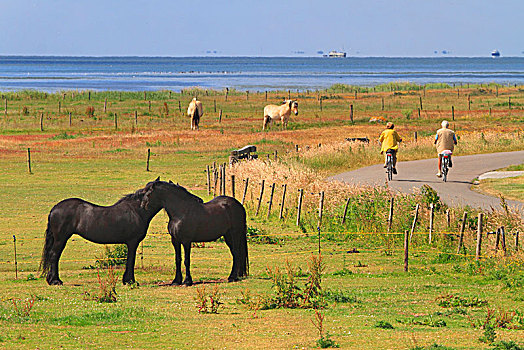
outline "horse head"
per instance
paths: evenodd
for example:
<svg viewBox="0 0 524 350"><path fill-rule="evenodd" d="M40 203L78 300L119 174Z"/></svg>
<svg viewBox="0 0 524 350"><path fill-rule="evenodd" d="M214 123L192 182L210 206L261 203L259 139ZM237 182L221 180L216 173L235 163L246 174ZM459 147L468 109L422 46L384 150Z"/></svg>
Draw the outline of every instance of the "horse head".
<svg viewBox="0 0 524 350"><path fill-rule="evenodd" d="M148 183L146 185L144 188L145 192L140 204L140 208L148 209L149 204L154 190L156 185L161 182L160 180L160 176L155 179L155 180Z"/></svg>
<svg viewBox="0 0 524 350"><path fill-rule="evenodd" d="M288 100L289 104L289 107L292 112L296 115L298 115L298 102L295 100Z"/></svg>

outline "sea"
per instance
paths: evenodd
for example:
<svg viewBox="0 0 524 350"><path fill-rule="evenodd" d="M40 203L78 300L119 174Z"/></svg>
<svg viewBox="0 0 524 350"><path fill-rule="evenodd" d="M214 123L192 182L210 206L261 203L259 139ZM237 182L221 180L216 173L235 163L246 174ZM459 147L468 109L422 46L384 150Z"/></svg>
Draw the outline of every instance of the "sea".
<svg viewBox="0 0 524 350"><path fill-rule="evenodd" d="M232 88L243 91L324 89L336 84L371 86L392 82L410 82L418 84L439 83L457 84L476 83L524 84L524 57L477 58L454 57L416 58L362 57L333 58L323 57L62 57L40 56L0 56L0 91L39 90L49 92L68 90L106 90L139 91L166 90L179 91L187 88L198 87L206 89L217 89Z"/></svg>

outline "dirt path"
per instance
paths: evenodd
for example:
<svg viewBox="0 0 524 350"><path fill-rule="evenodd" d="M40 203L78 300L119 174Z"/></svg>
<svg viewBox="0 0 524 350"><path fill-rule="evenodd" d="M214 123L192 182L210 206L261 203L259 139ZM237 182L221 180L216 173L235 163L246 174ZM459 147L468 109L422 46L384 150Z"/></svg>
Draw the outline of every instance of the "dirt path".
<svg viewBox="0 0 524 350"><path fill-rule="evenodd" d="M453 158L453 166L448 175L448 180L445 184L441 179L436 177L437 169L437 159L431 159L403 162L397 164L398 173L390 183L391 188L404 192L410 192L414 188L419 188L426 183L436 190L443 201L449 205L468 205L485 209L492 207L500 208L500 202L499 198L484 195L471 190L473 179L486 172L515 164L520 164L524 162L524 150L523 151L509 152L463 156L457 156ZM386 178L385 170L380 164L356 170L339 174L332 177L330 179L356 184L377 185L384 185ZM520 208L524 216L524 203L517 201L507 201L510 206ZM401 152L398 158L402 158Z"/></svg>

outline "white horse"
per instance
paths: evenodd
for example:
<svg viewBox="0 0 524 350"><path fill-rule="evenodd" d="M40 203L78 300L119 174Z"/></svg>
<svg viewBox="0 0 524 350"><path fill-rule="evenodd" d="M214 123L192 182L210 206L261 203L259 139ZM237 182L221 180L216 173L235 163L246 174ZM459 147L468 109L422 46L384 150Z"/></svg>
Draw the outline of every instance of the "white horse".
<svg viewBox="0 0 524 350"><path fill-rule="evenodd" d="M287 128L287 124L292 111L293 111L295 115L298 115L298 102L295 100L285 100L282 105L278 106L274 105L268 105L264 107L264 118L263 131L266 127L272 120L281 120L281 128Z"/></svg>
<svg viewBox="0 0 524 350"><path fill-rule="evenodd" d="M188 115L191 119L191 130L198 130L199 126L199 123L200 119L204 113L202 103L195 98L193 98L188 107L187 113Z"/></svg>

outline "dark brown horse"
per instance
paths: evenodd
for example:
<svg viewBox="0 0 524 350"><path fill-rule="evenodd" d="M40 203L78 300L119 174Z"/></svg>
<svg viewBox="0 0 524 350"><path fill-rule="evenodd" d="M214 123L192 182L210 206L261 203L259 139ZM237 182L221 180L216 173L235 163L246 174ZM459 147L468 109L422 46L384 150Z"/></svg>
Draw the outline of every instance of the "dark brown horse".
<svg viewBox="0 0 524 350"><path fill-rule="evenodd" d="M176 273L172 284L178 284L192 285L192 278L190 272L190 254L192 242L208 242L223 237L233 257L233 263L231 272L228 278L228 282L237 281L248 274L249 263L248 258L246 212L242 204L233 197L219 196L206 203L200 198L190 193L183 187L170 182L154 181L144 197L144 202L147 206L148 200L155 203L161 202L169 217L168 229L176 255ZM181 260L181 248L183 244L185 256L184 262L186 271L185 279L182 283Z"/></svg>
<svg viewBox="0 0 524 350"><path fill-rule="evenodd" d="M136 252L138 245L145 237L150 221L162 208L161 204L148 198L148 207L144 206L142 202L145 194L155 182L151 182L134 193L125 196L112 206L99 206L78 198L65 199L54 206L49 213L44 247L40 267L42 271L42 275L46 275L47 284L60 286L62 282L59 277L59 260L67 241L74 233L90 241L101 244L126 244L128 249L126 267L123 279L124 284L135 282L134 271Z"/></svg>

